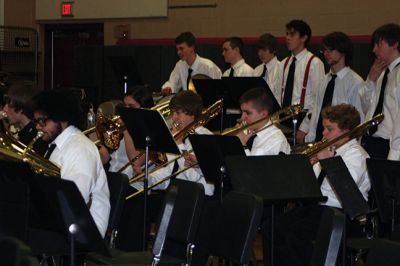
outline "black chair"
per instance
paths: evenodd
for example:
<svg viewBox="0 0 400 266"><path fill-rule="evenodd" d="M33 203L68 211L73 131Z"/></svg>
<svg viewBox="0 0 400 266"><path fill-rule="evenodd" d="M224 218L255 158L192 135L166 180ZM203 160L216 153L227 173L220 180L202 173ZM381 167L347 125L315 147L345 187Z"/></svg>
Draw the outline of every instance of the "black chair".
<svg viewBox="0 0 400 266"><path fill-rule="evenodd" d="M27 238L28 227L29 203L29 191L28 187L25 183L19 182L5 181L1 180L0 185L0 235L11 236L17 238L22 241L26 242Z"/></svg>
<svg viewBox="0 0 400 266"><path fill-rule="evenodd" d="M342 237L345 226L345 217L343 213L339 210L335 208L326 208L322 214L321 219L316 238L310 263L310 266L331 265L335 265L337 260L338 255L341 244Z"/></svg>
<svg viewBox="0 0 400 266"><path fill-rule="evenodd" d="M107 172L107 178L110 194L110 203L111 207L108 227L105 238L106 243L108 244L110 248L114 247L115 238L117 237L117 230L121 216L126 194L127 188L129 185L129 180L126 175L121 173Z"/></svg>
<svg viewBox="0 0 400 266"><path fill-rule="evenodd" d="M400 243L387 240L376 240L372 246L367 258L366 266L379 266L383 265L388 266L396 266L400 265Z"/></svg>
<svg viewBox="0 0 400 266"><path fill-rule="evenodd" d="M220 257L242 265L247 265L249 262L251 253L251 249L254 242L259 224L261 219L263 207L263 202L261 198L257 196L234 191L232 191L225 196L222 203L220 215L217 219L217 224L216 228L209 228L212 230L210 248L210 255Z"/></svg>

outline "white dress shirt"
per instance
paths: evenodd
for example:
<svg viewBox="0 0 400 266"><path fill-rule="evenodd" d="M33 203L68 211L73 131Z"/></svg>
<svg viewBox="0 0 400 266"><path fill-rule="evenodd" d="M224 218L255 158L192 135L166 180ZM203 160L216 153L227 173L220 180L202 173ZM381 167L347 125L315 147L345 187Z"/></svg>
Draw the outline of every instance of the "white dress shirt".
<svg viewBox="0 0 400 266"><path fill-rule="evenodd" d="M263 63L257 66L254 70L253 75L256 77L260 77L263 72L264 66L265 64L266 68L266 73L264 77L263 76L264 79L267 83L270 89L274 95L278 102L280 102L280 97L282 81L282 76L283 68L282 63L278 60L276 56L270 60L267 64Z"/></svg>
<svg viewBox="0 0 400 266"><path fill-rule="evenodd" d="M246 155L250 156L269 155L277 155L281 152L288 154L290 153L290 146L288 143L286 138L280 129L278 129L275 125L271 125L271 122L268 122L268 127L261 131L257 133L257 135L254 140L251 151L249 149L245 149Z"/></svg>
<svg viewBox="0 0 400 266"><path fill-rule="evenodd" d="M234 71L233 77L252 77L253 75L253 68L246 63L244 59L241 59L223 73L223 77L229 77L231 69L232 67Z"/></svg>
<svg viewBox="0 0 400 266"><path fill-rule="evenodd" d="M397 57L388 67L390 71L388 75L388 78L384 95L383 108L384 120L378 125L378 129L373 136L385 139L390 140L390 149L388 159L393 160L400 160L400 131L399 127L400 121L399 113L400 109L400 65L396 67L396 66L400 61L400 57ZM370 120L373 116L379 99L384 72L383 71L375 83L368 79L360 92L362 103L366 111L366 120Z"/></svg>
<svg viewBox="0 0 400 266"><path fill-rule="evenodd" d="M192 70L191 76L195 75L200 74L206 75L213 79L221 79L221 71L215 63L208 59L201 57L196 53L196 58L193 64L190 67L185 60L179 60L176 64L173 70L170 75L169 80L163 84L162 88L170 87L172 89L172 93L177 93L180 89L187 90L187 85L188 69L191 68Z"/></svg>
<svg viewBox="0 0 400 266"><path fill-rule="evenodd" d="M349 171L353 179L357 185L365 200L367 200L368 192L371 187L366 165L366 159L370 157L365 150L361 147L355 139L353 139L343 145L336 150L336 156L341 156ZM320 204L335 207L342 208L342 206L330 184L326 176L323 181L321 187L321 193L329 199L325 202ZM318 177L321 171L321 167L320 163L316 163L313 167L316 177Z"/></svg>
<svg viewBox="0 0 400 266"><path fill-rule="evenodd" d="M196 167L193 167L178 175L176 178L180 179L199 183L203 185L205 190L205 195L212 196L214 193L214 185L210 183L207 183L202 172L200 168ZM153 173L149 177L149 183L152 184L168 176L172 173L174 167L174 163L170 163L170 164L160 169ZM178 147L181 152L193 150L189 139L190 138L186 138L183 143L179 144ZM203 127L199 127L194 131L198 134L206 134L208 135L213 134L209 130ZM155 189L162 189L162 190L167 188L169 184L169 179L167 181L157 186ZM180 169L185 168L184 163L185 159L183 157L177 160ZM176 157L178 155L167 154L168 160Z"/></svg>
<svg viewBox="0 0 400 266"><path fill-rule="evenodd" d="M307 85L305 94L304 103L304 109L311 110L313 107L315 95L319 85L325 75L324 66L322 62L318 57L314 57L311 62ZM303 51L296 55L296 65L295 69L293 90L291 103L292 105L301 103L300 102L304 78L307 65L309 60L313 56L314 55L305 48ZM279 96L279 103L283 103L284 91L286 84L288 72L293 59L293 56L289 61L283 75L283 85L281 80L281 86ZM284 66L285 58L282 62L282 73Z"/></svg>
<svg viewBox="0 0 400 266"><path fill-rule="evenodd" d="M61 166L61 178L68 180L74 181L87 204L91 201L90 209L89 210L101 235L104 237L108 225L110 210L109 190L106 175L100 157L98 150L92 141L83 134L80 130L73 126L69 126L52 142L56 144L56 147L48 160L54 163Z"/></svg>
<svg viewBox="0 0 400 266"><path fill-rule="evenodd" d="M359 91L363 84L363 80L358 74L348 67L345 67L336 74L335 85L331 105L337 105L342 103L351 104L357 109L360 114L361 122L364 122L364 115L359 94ZM308 111L307 115L304 119L299 129L307 134L305 138L305 142L311 142L315 140L316 134L316 130L321 111L323 100L326 90L328 84L331 79L331 72L327 74L319 87L314 103L313 109Z"/></svg>

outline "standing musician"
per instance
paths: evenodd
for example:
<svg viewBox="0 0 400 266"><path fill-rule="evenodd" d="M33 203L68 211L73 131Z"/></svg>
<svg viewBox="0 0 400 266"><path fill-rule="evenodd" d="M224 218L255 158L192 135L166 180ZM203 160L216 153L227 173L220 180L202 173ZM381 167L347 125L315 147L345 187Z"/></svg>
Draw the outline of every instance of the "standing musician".
<svg viewBox="0 0 400 266"><path fill-rule="evenodd" d="M89 210L100 233L104 237L107 229L109 218L110 209L109 190L106 175L100 157L98 150L94 143L82 133L80 129L83 119L83 115L79 101L72 92L64 90L49 90L47 91L42 91L33 98L34 121L37 129L43 132L43 140L47 141L50 145L45 155L51 161L61 167L61 178L74 181L88 206Z"/></svg>
<svg viewBox="0 0 400 266"><path fill-rule="evenodd" d="M190 32L184 32L176 37L175 42L177 53L180 59L176 64L173 70L170 75L169 80L162 85L162 89L161 91L163 95L169 95L172 93L176 93L182 90L187 90L189 82L192 76L199 74L205 75L213 79L221 79L221 70L210 60L199 56L196 52L196 39L194 35Z"/></svg>
<svg viewBox="0 0 400 266"><path fill-rule="evenodd" d="M282 152L286 154L290 154L290 146L281 130L279 129L268 120L261 123L258 123L250 127L247 135L242 131L237 135L240 139L245 148L246 154L249 155L276 155ZM246 122L248 125L261 119L268 118L272 109L272 98L266 93L265 88L257 87L247 91L240 97L240 106L242 113L241 120Z"/></svg>
<svg viewBox="0 0 400 266"><path fill-rule="evenodd" d="M397 24L386 24L375 30L372 36L374 46L373 51L376 57L374 62L370 69L368 77L365 83L365 87L360 91L362 101L365 108L366 116L366 120L380 113L384 113L385 119L376 127L369 128L369 136L366 136L364 146L371 157L393 160L400 160L400 96L399 92L400 86L400 26Z"/></svg>
<svg viewBox="0 0 400 266"><path fill-rule="evenodd" d="M17 134L18 140L26 145L27 145L34 139L38 132L32 120L33 116L33 112L29 103L33 96L37 94L38 91L34 84L30 81L17 81L8 88L7 92L4 96L4 104L3 111L6 112L9 123L12 124L17 125L20 129ZM33 149L38 153L42 155L44 154L47 148L47 143L43 139L39 139L33 144Z"/></svg>
<svg viewBox="0 0 400 266"><path fill-rule="evenodd" d="M223 74L224 77L249 77L253 76L253 68L248 65L243 58L242 53L244 46L242 39L238 37L232 37L225 40L223 44L222 50L222 54L226 63L230 64L230 68L226 70Z"/></svg>
<svg viewBox="0 0 400 266"><path fill-rule="evenodd" d="M351 175L365 199L367 199L367 195L370 188L370 183L366 166L366 159L369 157L365 150L359 145L356 139L350 139L346 137L333 144L339 148L333 149L333 147L321 151L314 157L310 158L316 177L321 185L321 193L329 199L325 202L322 202L317 205L310 205L298 207L278 217L275 222L274 251L275 265L309 265L313 245L322 213L326 207L343 208L335 193L324 174L321 174L321 166L317 161L335 156L341 156ZM356 108L348 104L342 104L334 106L329 106L323 109L322 114L324 128L323 135L326 140L332 140L354 129L360 122L360 117ZM271 220L266 222L264 229L264 251L265 265L269 265L270 261L270 233ZM361 232L359 224L350 224L349 232L354 234Z"/></svg>
<svg viewBox="0 0 400 266"><path fill-rule="evenodd" d="M297 143L317 141L321 141L323 128L322 123L321 110L328 105L336 105L342 103L347 103L355 106L360 114L362 123L364 118L359 91L363 83L362 78L354 71L349 66L352 58L353 50L353 46L349 37L345 34L341 32L334 32L325 36L322 41L324 58L330 67L330 71L325 77L316 92L316 97L314 101L313 109L309 110L308 114L300 126L296 137Z"/></svg>
<svg viewBox="0 0 400 266"><path fill-rule="evenodd" d="M253 75L256 77L262 77L267 83L269 87L273 93L278 102L280 98L280 93L282 78L282 70L283 72L282 63L277 59L276 55L278 44L277 40L272 34L266 33L259 37L256 43L258 57L262 63L255 68Z"/></svg>
<svg viewBox="0 0 400 266"><path fill-rule="evenodd" d="M286 26L286 46L291 53L292 54L282 61L283 73L283 77L281 86L280 99L281 106L284 107L295 104L303 104L305 110L312 110L314 102L313 98L316 92L317 88L325 73L323 64L321 60L306 49L311 37L311 28L307 23L301 20L291 20Z"/></svg>

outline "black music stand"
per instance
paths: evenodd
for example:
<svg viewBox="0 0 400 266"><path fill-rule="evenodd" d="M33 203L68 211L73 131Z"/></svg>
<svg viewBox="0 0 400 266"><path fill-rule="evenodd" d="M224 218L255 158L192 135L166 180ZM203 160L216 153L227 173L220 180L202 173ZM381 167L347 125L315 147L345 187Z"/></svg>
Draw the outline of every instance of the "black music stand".
<svg viewBox="0 0 400 266"><path fill-rule="evenodd" d="M134 142L136 150L137 149L145 150L145 175L143 183L144 185L144 214L143 247L145 250L146 236L147 201L148 179L149 151L170 153L173 154L180 154L180 151L168 127L166 122L162 116L158 111L146 109L134 109L132 108L116 107L126 127Z"/></svg>
<svg viewBox="0 0 400 266"><path fill-rule="evenodd" d="M263 198L265 203L271 203L271 259L271 265L273 265L274 257L274 222L275 216L274 205L291 201L301 201L305 202L316 201L323 201L324 199L321 193L319 186L308 157L301 155L279 155L275 156L230 156L225 159L228 173L232 182L233 188L238 191L257 195Z"/></svg>
<svg viewBox="0 0 400 266"><path fill-rule="evenodd" d="M226 169L226 165L224 157L234 155L246 155L242 145L238 137L234 136L208 135L189 135L189 139L197 158L198 163L207 181L214 182L215 185L219 183L220 187L220 199L222 203L224 188L227 180Z"/></svg>
<svg viewBox="0 0 400 266"><path fill-rule="evenodd" d="M79 250L86 251L95 251L106 256L112 256L106 246L104 241L99 232L86 204L82 196L75 183L72 181L56 178L33 175L30 184L32 197L38 194L46 201L37 202L33 200L32 204L41 206L36 208L46 208L47 212L40 217L48 222L50 218L53 231L61 232L70 239L71 259L73 262L74 254L74 249L75 243Z"/></svg>
<svg viewBox="0 0 400 266"><path fill-rule="evenodd" d="M225 77L221 79L194 79L193 83L196 89L197 93L201 95L203 100L204 106L209 106L213 104L216 100L222 99L224 103L223 109L221 113L221 120L220 131L222 132L224 125L224 118L227 109L240 109L240 104L239 100L241 96L244 93L249 90L256 87L262 87L266 89L266 93L271 97L273 104L272 113L280 109L280 106L268 85L263 78L259 77L243 77L225 78Z"/></svg>
<svg viewBox="0 0 400 266"><path fill-rule="evenodd" d="M364 215L366 215L371 211L366 201L358 188L358 187L351 175L341 156L334 157L322 160L319 161L323 170L325 171L328 181L341 203L344 213L348 216L350 220L353 220ZM343 246L342 244L343 263L345 263L345 258L346 244L345 246L346 237L343 237ZM346 229L344 229L344 236L346 236Z"/></svg>

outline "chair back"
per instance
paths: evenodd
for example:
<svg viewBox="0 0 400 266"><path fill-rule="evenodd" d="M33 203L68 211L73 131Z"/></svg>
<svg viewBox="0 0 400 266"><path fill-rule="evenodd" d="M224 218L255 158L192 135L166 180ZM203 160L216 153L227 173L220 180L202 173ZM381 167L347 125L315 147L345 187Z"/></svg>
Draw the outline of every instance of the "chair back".
<svg viewBox="0 0 400 266"><path fill-rule="evenodd" d="M210 247L211 255L219 256L230 260L234 263L244 264L248 264L250 259L250 252L255 239L258 227L261 219L263 207L263 203L261 198L255 195L232 191L227 194L224 198L221 207L220 215L218 219L216 228L209 228L214 231L211 235L213 239L211 240Z"/></svg>
<svg viewBox="0 0 400 266"><path fill-rule="evenodd" d="M112 247L115 239L117 230L121 216L123 207L125 200L126 193L129 183L129 179L125 174L112 172L107 172L107 178L110 194L110 207L111 207L108 227L105 238L108 244Z"/></svg>
<svg viewBox="0 0 400 266"><path fill-rule="evenodd" d="M22 241L27 241L27 236L28 229L29 191L28 187L24 182L19 182L5 181L1 180L0 183L0 235L4 235L13 237L17 238Z"/></svg>
<svg viewBox="0 0 400 266"><path fill-rule="evenodd" d="M165 254L171 256L183 259L188 263L188 252L195 240L195 236L198 228L205 198L204 187L198 183L179 179L175 179L171 183L172 186L178 186L178 193L173 213L167 234L167 240L165 248Z"/></svg>
<svg viewBox="0 0 400 266"><path fill-rule="evenodd" d="M367 166L373 192L378 210L380 221L385 225L389 225L389 232L394 231L394 226L400 222L400 215L394 210L400 208L400 162L380 159L367 159Z"/></svg>
<svg viewBox="0 0 400 266"><path fill-rule="evenodd" d="M336 263L345 225L345 216L340 210L333 208L328 207L324 211L321 218L313 251L310 263L310 266L331 265L336 265Z"/></svg>
<svg viewBox="0 0 400 266"><path fill-rule="evenodd" d="M400 243L382 239L376 239L374 242L372 247L367 256L366 266L379 266L383 265L388 266L396 266L400 265Z"/></svg>

